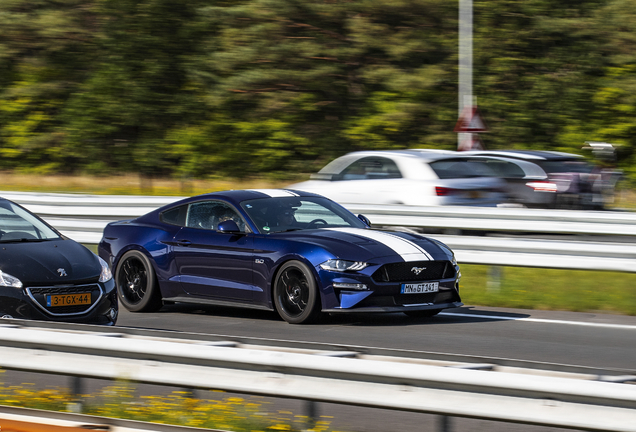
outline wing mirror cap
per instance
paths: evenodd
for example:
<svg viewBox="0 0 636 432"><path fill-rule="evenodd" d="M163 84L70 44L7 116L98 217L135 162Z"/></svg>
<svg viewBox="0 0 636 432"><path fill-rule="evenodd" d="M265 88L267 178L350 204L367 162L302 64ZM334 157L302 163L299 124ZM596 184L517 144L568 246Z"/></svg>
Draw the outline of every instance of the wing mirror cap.
<svg viewBox="0 0 636 432"><path fill-rule="evenodd" d="M359 218L357 219L359 219L366 225L370 228L371 228L371 223L369 219L365 216L361 214L360 214L356 216Z"/></svg>
<svg viewBox="0 0 636 432"><path fill-rule="evenodd" d="M218 224L217 229L218 231L223 232L229 233L240 232L240 230L237 224L234 220L227 220Z"/></svg>

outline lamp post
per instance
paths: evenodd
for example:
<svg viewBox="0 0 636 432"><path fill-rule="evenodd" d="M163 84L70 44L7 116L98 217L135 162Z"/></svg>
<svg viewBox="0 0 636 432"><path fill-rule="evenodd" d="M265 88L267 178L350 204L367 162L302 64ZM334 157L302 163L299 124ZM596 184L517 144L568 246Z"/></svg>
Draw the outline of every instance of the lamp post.
<svg viewBox="0 0 636 432"><path fill-rule="evenodd" d="M459 0L459 66L458 117L461 117L465 107L473 106L472 69L472 55L473 13L473 0ZM472 139L472 134L468 133L458 133L458 148L460 148L461 143L468 139Z"/></svg>

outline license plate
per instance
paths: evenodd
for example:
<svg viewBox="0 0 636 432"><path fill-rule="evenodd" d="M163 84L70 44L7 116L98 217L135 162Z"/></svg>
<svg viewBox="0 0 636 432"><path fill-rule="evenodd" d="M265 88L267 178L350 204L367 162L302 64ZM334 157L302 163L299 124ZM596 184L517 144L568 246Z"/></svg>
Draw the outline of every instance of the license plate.
<svg viewBox="0 0 636 432"><path fill-rule="evenodd" d="M47 303L47 307L69 306L78 305L86 305L91 304L91 293L80 293L78 294L56 295L47 295L46 298Z"/></svg>
<svg viewBox="0 0 636 432"><path fill-rule="evenodd" d="M469 198L473 199L477 199L481 198L482 195L480 191L470 191L469 194Z"/></svg>
<svg viewBox="0 0 636 432"><path fill-rule="evenodd" d="M408 284L401 284L401 294L414 294L435 292L439 292L439 282L428 282L430 283Z"/></svg>

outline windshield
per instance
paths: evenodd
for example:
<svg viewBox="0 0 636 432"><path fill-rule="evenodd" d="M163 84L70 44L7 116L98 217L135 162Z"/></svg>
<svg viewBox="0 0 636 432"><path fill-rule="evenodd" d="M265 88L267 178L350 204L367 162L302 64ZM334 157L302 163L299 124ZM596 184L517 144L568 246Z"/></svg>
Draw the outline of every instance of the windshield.
<svg viewBox="0 0 636 432"><path fill-rule="evenodd" d="M334 202L322 197L274 197L245 201L240 204L261 233L269 233L323 228L346 227L366 228L366 225L350 212Z"/></svg>
<svg viewBox="0 0 636 432"><path fill-rule="evenodd" d="M5 201L0 203L0 242L33 241L38 241L54 239L59 239L60 237L54 230L36 217L17 205L13 203Z"/></svg>

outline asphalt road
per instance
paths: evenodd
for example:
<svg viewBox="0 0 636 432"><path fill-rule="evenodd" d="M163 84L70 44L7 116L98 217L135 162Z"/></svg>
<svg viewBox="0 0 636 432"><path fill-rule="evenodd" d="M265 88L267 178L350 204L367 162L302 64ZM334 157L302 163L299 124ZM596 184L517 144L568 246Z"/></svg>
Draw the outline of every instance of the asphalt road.
<svg viewBox="0 0 636 432"><path fill-rule="evenodd" d="M259 339L272 345L289 341L319 343L330 347L355 348L363 352L379 348L393 350L393 356L417 352L424 358L426 353L441 353L490 359L510 359L547 364L580 366L604 370L618 374L636 374L636 317L583 313L574 313L469 307L449 310L431 319L412 319L401 314L373 315L367 314L326 316L318 325L289 325L270 312L208 306L170 305L155 313L131 313L122 309L117 327L165 330L211 335L229 339L238 338ZM330 423L330 431L371 432L401 431L472 432L548 432L560 429L457 418L451 418L445 424L440 416L324 404L315 405L317 417ZM301 401L260 398L274 410L290 410L297 415L307 414L307 405ZM13 382L26 379L36 383L45 378L19 375L11 378ZM155 394L172 390L145 386L144 391ZM99 384L94 382L85 384L90 388ZM200 394L207 398L211 394Z"/></svg>
<svg viewBox="0 0 636 432"><path fill-rule="evenodd" d="M318 325L289 325L270 312L208 306L170 305L156 313L144 314L121 311L117 326L172 330L228 336L261 338L271 340L313 342L335 345L388 348L400 351L415 351L456 354L469 356L490 357L573 365L605 369L619 369L636 373L636 317L588 313L576 313L473 307L469 306L446 310L436 317L427 319L413 319L400 314L327 315Z"/></svg>

